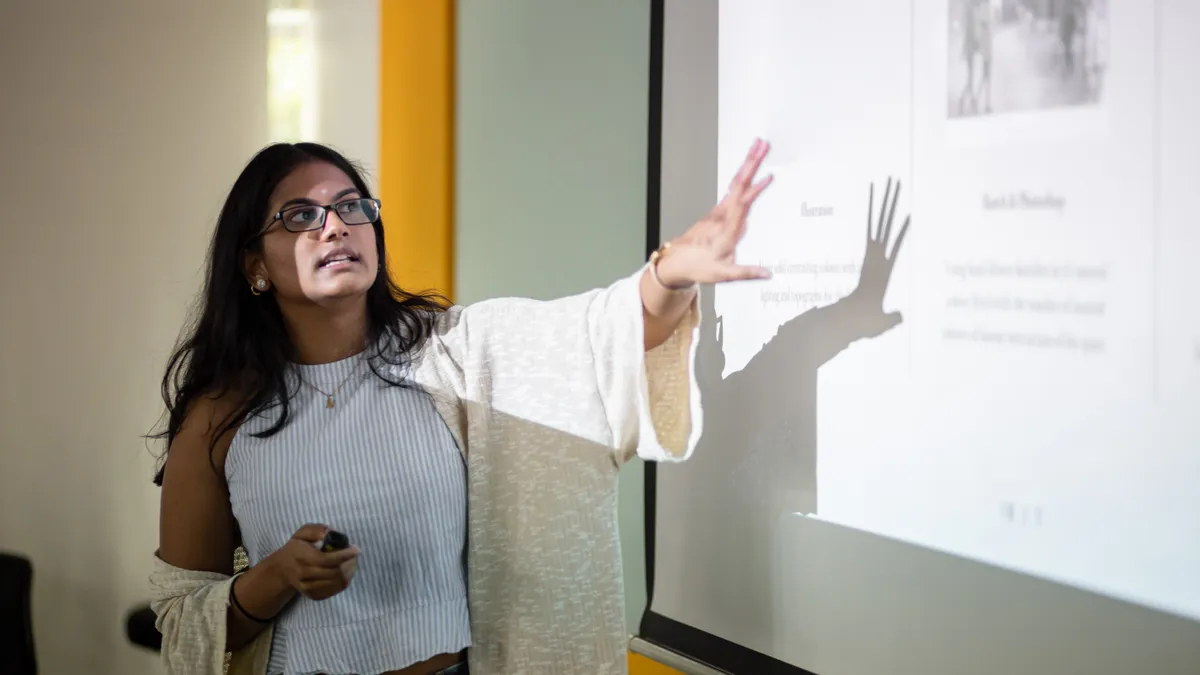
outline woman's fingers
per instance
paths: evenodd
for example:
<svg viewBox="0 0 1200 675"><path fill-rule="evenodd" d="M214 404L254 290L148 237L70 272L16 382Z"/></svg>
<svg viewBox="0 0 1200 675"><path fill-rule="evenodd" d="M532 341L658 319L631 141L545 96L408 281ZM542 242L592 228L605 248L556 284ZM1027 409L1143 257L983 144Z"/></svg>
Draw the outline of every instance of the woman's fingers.
<svg viewBox="0 0 1200 675"><path fill-rule="evenodd" d="M348 563L352 563L355 559L351 558L332 565L325 561L317 562L309 562L302 564L298 576L302 581L307 580L335 578L345 569Z"/></svg>
<svg viewBox="0 0 1200 675"><path fill-rule="evenodd" d="M763 178L749 188L743 195L741 201L744 208L748 210L753 203L772 182L774 177L773 174L769 174Z"/></svg>
<svg viewBox="0 0 1200 675"><path fill-rule="evenodd" d="M766 141L758 139L752 145L742 165L736 173L724 198L719 202L710 215L710 219L716 227L717 232L734 240L739 239L745 227L745 217L751 205L773 181L773 176L769 175L759 181L754 180L770 148Z"/></svg>
<svg viewBox="0 0 1200 675"><path fill-rule="evenodd" d="M745 265L729 264L720 271L721 281L732 281L762 279L767 279L772 276L771 271L765 267Z"/></svg>
<svg viewBox="0 0 1200 675"><path fill-rule="evenodd" d="M340 566L344 563L357 557L361 551L356 547L352 546L345 549L329 552L318 552L317 556L312 559L313 564L320 567L335 568Z"/></svg>
<svg viewBox="0 0 1200 675"><path fill-rule="evenodd" d="M769 150L769 143L757 138L752 145L744 161L731 182L729 190L730 195L740 200L740 195L750 188L752 182Z"/></svg>
<svg viewBox="0 0 1200 675"><path fill-rule="evenodd" d="M314 550L302 556L298 561L299 569L297 577L302 584L307 584L342 579L352 575L356 567L359 550L356 546L345 549L326 553Z"/></svg>
<svg viewBox="0 0 1200 675"><path fill-rule="evenodd" d="M357 569L357 560L352 558L343 562L337 567L309 567L302 572L300 590L307 597L315 599L322 599L333 595L346 589L349 585Z"/></svg>
<svg viewBox="0 0 1200 675"><path fill-rule="evenodd" d="M346 589L348 582L324 581L307 584L302 592L307 597L313 600L323 600L333 596Z"/></svg>
<svg viewBox="0 0 1200 675"><path fill-rule="evenodd" d="M293 536L293 538L312 543L318 542L322 540L328 531L329 527L319 524L306 524L297 531Z"/></svg>
<svg viewBox="0 0 1200 675"><path fill-rule="evenodd" d="M740 192L730 192L722 203L718 204L710 214L708 218L714 225L714 233L723 239L724 246L739 241L744 234L747 215L753 203L773 181L773 175L769 175Z"/></svg>

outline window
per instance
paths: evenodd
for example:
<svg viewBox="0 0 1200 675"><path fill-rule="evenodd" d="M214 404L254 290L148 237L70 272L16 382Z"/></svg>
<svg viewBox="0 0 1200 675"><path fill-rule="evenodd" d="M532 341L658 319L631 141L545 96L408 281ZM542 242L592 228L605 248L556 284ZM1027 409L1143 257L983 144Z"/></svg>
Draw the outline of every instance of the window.
<svg viewBox="0 0 1200 675"><path fill-rule="evenodd" d="M268 12L268 98L269 132L272 141L316 140L320 97L317 81L316 41L313 11L310 0L271 0Z"/></svg>

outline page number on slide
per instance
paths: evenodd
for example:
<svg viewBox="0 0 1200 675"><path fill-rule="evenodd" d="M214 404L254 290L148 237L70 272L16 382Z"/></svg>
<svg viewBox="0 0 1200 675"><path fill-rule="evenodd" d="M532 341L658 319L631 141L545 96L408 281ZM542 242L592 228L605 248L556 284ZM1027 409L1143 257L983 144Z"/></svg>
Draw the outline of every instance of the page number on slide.
<svg viewBox="0 0 1200 675"><path fill-rule="evenodd" d="M1027 504L1010 501L1001 501L1000 506L1000 513L1002 521L1013 525L1027 527L1036 527L1041 525L1043 516L1041 506L1033 504Z"/></svg>

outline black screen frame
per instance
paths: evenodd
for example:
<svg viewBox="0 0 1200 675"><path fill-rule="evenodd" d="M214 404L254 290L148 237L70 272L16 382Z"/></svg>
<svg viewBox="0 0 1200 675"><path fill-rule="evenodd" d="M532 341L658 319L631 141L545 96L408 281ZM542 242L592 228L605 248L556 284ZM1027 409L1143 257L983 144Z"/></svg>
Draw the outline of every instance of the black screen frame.
<svg viewBox="0 0 1200 675"><path fill-rule="evenodd" d="M732 675L817 675L812 672L784 662L651 611L654 589L656 514L656 484L657 468L655 462L646 462L644 477L644 519L647 604L640 623L639 637L649 643ZM665 31L665 0L650 0L650 32L647 148L646 231L646 257L661 245L662 126Z"/></svg>

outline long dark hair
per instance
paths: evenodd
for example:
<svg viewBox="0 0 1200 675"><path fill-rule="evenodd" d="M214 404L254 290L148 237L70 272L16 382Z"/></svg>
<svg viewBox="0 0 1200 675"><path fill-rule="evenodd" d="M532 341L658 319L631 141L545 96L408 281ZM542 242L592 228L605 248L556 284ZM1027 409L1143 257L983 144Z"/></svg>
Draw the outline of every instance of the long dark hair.
<svg viewBox="0 0 1200 675"><path fill-rule="evenodd" d="M205 283L189 324L170 358L160 388L166 408L166 428L151 437L167 441L153 482L161 486L166 455L192 405L201 397L234 397L235 405L213 437L210 456L217 438L237 427L246 416L272 406L280 407L274 424L256 435L265 438L278 432L289 422L288 370L297 357L274 295L253 296L244 272L243 255L261 246L260 230L268 217L269 201L279 183L301 165L313 162L329 163L346 174L363 197L372 197L358 167L335 150L317 143L281 143L268 146L256 154L241 172L226 198L211 241ZM370 362L374 375L393 386L404 386L403 380L388 375L381 364L405 366L409 355L430 336L436 315L448 305L445 299L432 293L408 293L398 287L388 274L382 217L373 226L381 266L377 278L367 292L368 344L373 346Z"/></svg>

